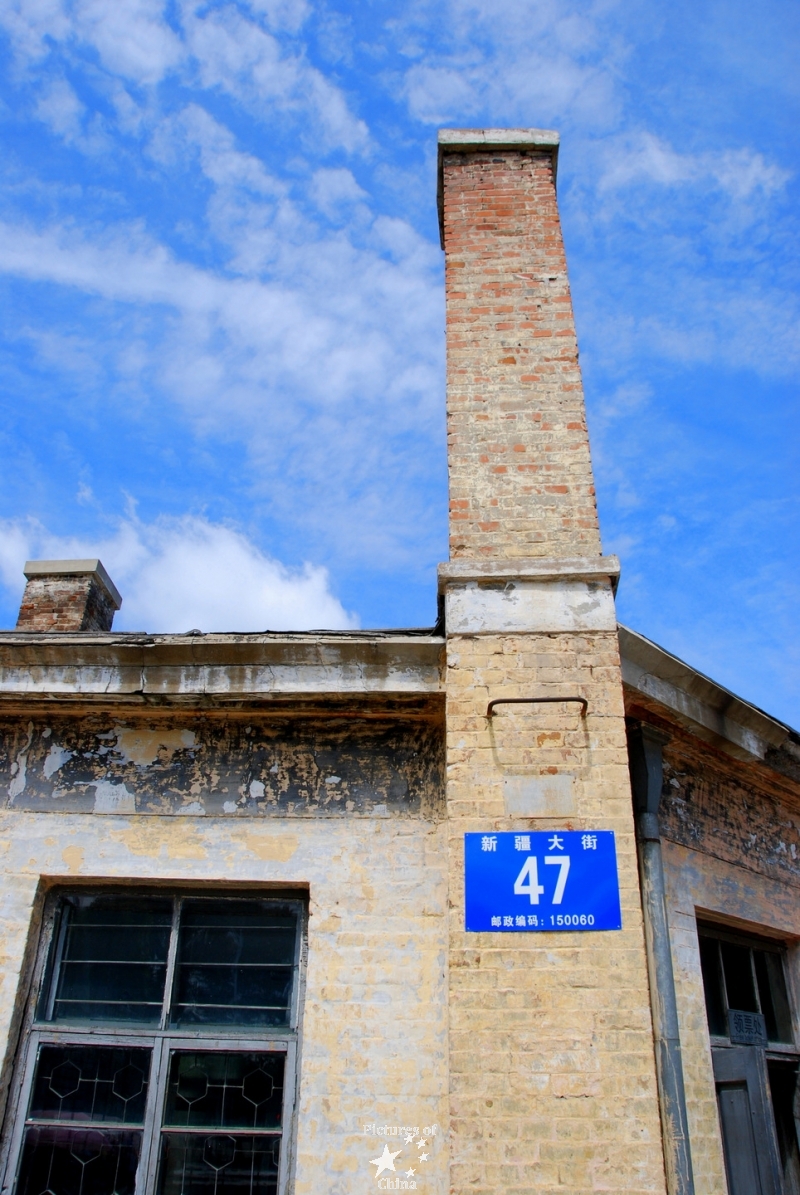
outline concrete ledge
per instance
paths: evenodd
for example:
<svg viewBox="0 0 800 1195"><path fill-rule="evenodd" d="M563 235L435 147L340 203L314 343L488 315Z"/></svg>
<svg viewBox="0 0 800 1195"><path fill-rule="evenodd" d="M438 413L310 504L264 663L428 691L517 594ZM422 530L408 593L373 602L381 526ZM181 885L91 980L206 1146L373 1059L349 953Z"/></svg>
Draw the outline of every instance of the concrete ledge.
<svg viewBox="0 0 800 1195"><path fill-rule="evenodd" d="M601 581L609 579L615 592L620 574L620 562L616 555L596 557L565 558L520 558L516 560L491 560L459 559L443 563L438 566L438 578L439 592L444 593L451 584L464 584L468 582L495 587L500 581L539 582L563 580Z"/></svg>
<svg viewBox="0 0 800 1195"><path fill-rule="evenodd" d="M458 635L582 632L615 632L617 626L613 592L608 577L595 580L560 578L548 580L495 580L492 584L471 582L450 585L445 594L445 623L447 636Z"/></svg>
<svg viewBox="0 0 800 1195"><path fill-rule="evenodd" d="M549 151L552 159L554 185L556 181L560 138L558 131L532 128L498 129L446 129L439 129L438 138L437 194L437 207L439 222L441 246L444 250L443 171L443 152L475 152L508 149Z"/></svg>
<svg viewBox="0 0 800 1195"><path fill-rule="evenodd" d="M557 151L560 143L560 137L558 131L535 128L489 128L465 129L443 128L438 131L438 143L440 151L472 151L482 149L516 148L543 148Z"/></svg>
<svg viewBox="0 0 800 1195"><path fill-rule="evenodd" d="M184 705L241 703L294 695L353 694L409 695L441 692L445 642L438 634L322 633L291 635L184 635L0 634L0 703L44 700L178 703Z"/></svg>

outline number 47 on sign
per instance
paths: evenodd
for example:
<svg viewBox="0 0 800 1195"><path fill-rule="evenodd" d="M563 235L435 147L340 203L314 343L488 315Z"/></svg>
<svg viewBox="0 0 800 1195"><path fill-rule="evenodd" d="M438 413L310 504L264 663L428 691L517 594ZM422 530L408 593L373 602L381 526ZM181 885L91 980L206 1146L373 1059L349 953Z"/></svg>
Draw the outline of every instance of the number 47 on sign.
<svg viewBox="0 0 800 1195"><path fill-rule="evenodd" d="M490 932L545 932L576 930L613 930L622 928L614 833L610 831L584 831L502 832L465 835L465 907L467 931Z"/></svg>

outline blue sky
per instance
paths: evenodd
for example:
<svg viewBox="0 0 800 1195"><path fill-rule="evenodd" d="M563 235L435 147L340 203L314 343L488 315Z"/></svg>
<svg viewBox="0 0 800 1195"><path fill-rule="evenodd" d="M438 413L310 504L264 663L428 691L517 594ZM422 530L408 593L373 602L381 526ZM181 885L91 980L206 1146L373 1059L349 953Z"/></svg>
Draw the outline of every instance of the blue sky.
<svg viewBox="0 0 800 1195"><path fill-rule="evenodd" d="M798 725L798 469L800 12L794 0L590 3L503 0L317 3L312 0L0 0L2 203L0 210L0 394L0 625L14 626L26 556L100 555L125 597L118 628L157 630L430 625L435 618L435 566L446 554L442 261L434 212L437 126L540 126L561 131L559 194L576 313L605 548L622 556L619 618L774 714Z"/></svg>

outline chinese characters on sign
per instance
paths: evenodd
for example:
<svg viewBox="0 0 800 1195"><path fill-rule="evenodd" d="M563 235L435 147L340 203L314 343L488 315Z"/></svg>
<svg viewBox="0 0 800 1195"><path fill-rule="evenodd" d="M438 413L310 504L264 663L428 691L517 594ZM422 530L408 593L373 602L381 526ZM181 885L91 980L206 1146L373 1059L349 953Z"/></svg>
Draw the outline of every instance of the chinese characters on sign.
<svg viewBox="0 0 800 1195"><path fill-rule="evenodd" d="M610 831L548 831L527 833L500 832L489 834L465 833L466 931L523 931L609 930L622 928L614 833Z"/></svg>
<svg viewBox="0 0 800 1195"><path fill-rule="evenodd" d="M767 1046L768 1040L765 1017L761 1014L742 1010L728 1009L729 1032L730 1040L734 1044Z"/></svg>

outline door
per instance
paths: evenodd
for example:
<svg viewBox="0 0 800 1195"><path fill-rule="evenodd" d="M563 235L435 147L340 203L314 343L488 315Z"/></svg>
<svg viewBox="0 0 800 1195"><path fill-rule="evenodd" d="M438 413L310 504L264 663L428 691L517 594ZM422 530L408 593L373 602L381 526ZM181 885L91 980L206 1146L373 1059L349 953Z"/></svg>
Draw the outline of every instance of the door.
<svg viewBox="0 0 800 1195"><path fill-rule="evenodd" d="M783 1195L777 1140L769 1095L767 1074L763 1050L753 1046L733 1046L712 1049L713 1063L729 1195Z"/></svg>

